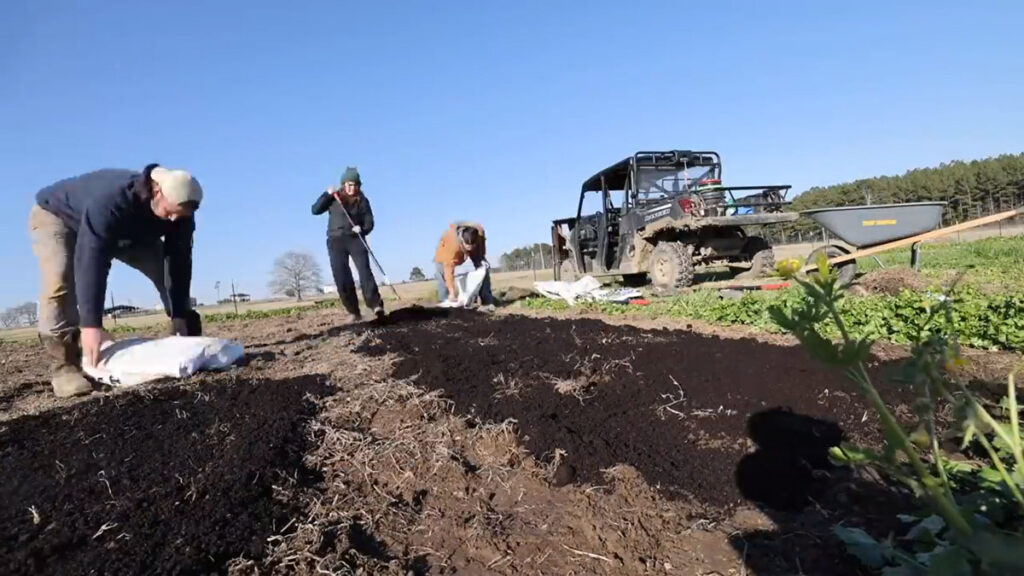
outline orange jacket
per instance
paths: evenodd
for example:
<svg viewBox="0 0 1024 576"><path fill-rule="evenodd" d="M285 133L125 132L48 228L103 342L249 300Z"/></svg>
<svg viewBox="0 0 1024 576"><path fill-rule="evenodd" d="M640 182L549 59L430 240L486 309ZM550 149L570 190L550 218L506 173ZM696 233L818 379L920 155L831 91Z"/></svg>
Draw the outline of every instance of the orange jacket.
<svg viewBox="0 0 1024 576"><path fill-rule="evenodd" d="M455 222L442 234L439 244L435 252L435 262L443 265L444 275L444 280L450 294L454 299L455 293L454 272L456 267L464 263L467 257L473 261L474 265L479 266L486 257L486 241L484 229L480 224L468 222ZM479 231L479 240L472 253L467 254L463 249L457 235L459 228L473 227Z"/></svg>

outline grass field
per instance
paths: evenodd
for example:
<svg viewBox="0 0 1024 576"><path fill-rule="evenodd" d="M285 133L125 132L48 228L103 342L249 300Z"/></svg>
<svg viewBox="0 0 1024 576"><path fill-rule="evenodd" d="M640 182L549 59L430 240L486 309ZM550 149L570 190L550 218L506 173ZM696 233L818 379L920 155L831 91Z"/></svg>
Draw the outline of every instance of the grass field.
<svg viewBox="0 0 1024 576"><path fill-rule="evenodd" d="M1018 292L1022 290L1021 266L1024 261L1024 236L987 238L969 242L925 244L921 251L920 272L926 282L941 284L963 272L963 282L988 292ZM880 254L879 259L885 267L909 267L909 250L903 249ZM866 273L880 268L879 264L872 258L858 260L858 268Z"/></svg>

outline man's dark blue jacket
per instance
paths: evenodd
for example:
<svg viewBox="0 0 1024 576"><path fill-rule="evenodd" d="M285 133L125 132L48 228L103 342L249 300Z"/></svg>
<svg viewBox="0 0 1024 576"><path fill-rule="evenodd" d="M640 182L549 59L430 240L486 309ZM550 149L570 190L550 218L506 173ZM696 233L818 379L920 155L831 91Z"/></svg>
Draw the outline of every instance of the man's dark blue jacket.
<svg viewBox="0 0 1024 576"><path fill-rule="evenodd" d="M149 173L156 164L145 167L143 172L113 169L104 169L60 181L39 191L35 197L39 206L61 218L77 235L74 257L74 274L81 327L101 327L107 279L112 259L120 251L136 245L163 241L166 286L170 303L168 315L174 318L183 318L190 309L190 287L192 271L191 253L195 221L192 217L172 221L160 219L152 212Z"/></svg>

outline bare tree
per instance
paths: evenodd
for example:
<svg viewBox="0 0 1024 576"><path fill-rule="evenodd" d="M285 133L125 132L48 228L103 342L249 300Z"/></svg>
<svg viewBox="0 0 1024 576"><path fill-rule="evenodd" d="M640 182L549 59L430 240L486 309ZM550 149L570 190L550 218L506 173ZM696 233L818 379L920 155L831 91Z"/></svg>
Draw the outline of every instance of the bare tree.
<svg viewBox="0 0 1024 576"><path fill-rule="evenodd" d="M0 327L5 328L11 328L16 326L20 321L20 314L14 306L0 312Z"/></svg>
<svg viewBox="0 0 1024 576"><path fill-rule="evenodd" d="M322 284L322 272L319 265L311 254L303 252L289 251L277 258L274 263L271 280L268 285L272 293L285 295L301 300L303 295L317 292Z"/></svg>
<svg viewBox="0 0 1024 576"><path fill-rule="evenodd" d="M17 316L19 322L24 325L31 326L37 324L38 320L38 312L37 303L33 302L27 302L12 309Z"/></svg>

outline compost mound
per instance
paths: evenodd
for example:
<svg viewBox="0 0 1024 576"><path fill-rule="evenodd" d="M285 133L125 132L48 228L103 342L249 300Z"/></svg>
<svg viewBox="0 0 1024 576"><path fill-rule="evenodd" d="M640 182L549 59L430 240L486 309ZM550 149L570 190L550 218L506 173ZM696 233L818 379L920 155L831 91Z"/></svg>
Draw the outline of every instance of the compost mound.
<svg viewBox="0 0 1024 576"><path fill-rule="evenodd" d="M262 558L268 537L281 532L298 511L281 494L317 481L315 475L303 467L302 456L306 449L304 426L315 410L310 399L326 393L325 380L317 375L288 380L224 383L198 388L169 388L121 394L10 421L0 433L0 574L80 574L101 572L111 574L172 574L223 573L232 558Z"/></svg>
<svg viewBox="0 0 1024 576"><path fill-rule="evenodd" d="M537 458L557 464L553 484L579 483L606 484L605 469L629 463L666 497L691 499L712 514L730 511L747 498L771 502L773 485L786 492L773 498L781 507L798 507L814 494L793 494L792 477L805 474L782 465L827 467L823 452L843 438L873 444L878 442L876 422L852 385L840 374L809 358L801 349L767 344L751 339L726 339L689 332L614 326L592 319L559 319L513 316L485 319L475 315L394 327L379 339L356 350L369 355L395 353L404 358L395 365L395 377L410 378L427 389L444 391L459 411L483 422L515 419L522 442ZM891 386L885 394L895 404L909 402L911 391ZM741 459L760 445L761 450L738 471ZM781 465L771 454L785 456Z"/></svg>
<svg viewBox="0 0 1024 576"><path fill-rule="evenodd" d="M915 292L923 290L926 286L925 281L919 273L909 268L886 268L867 273L857 281L866 290L870 293L888 295L898 295L904 291L910 291Z"/></svg>

